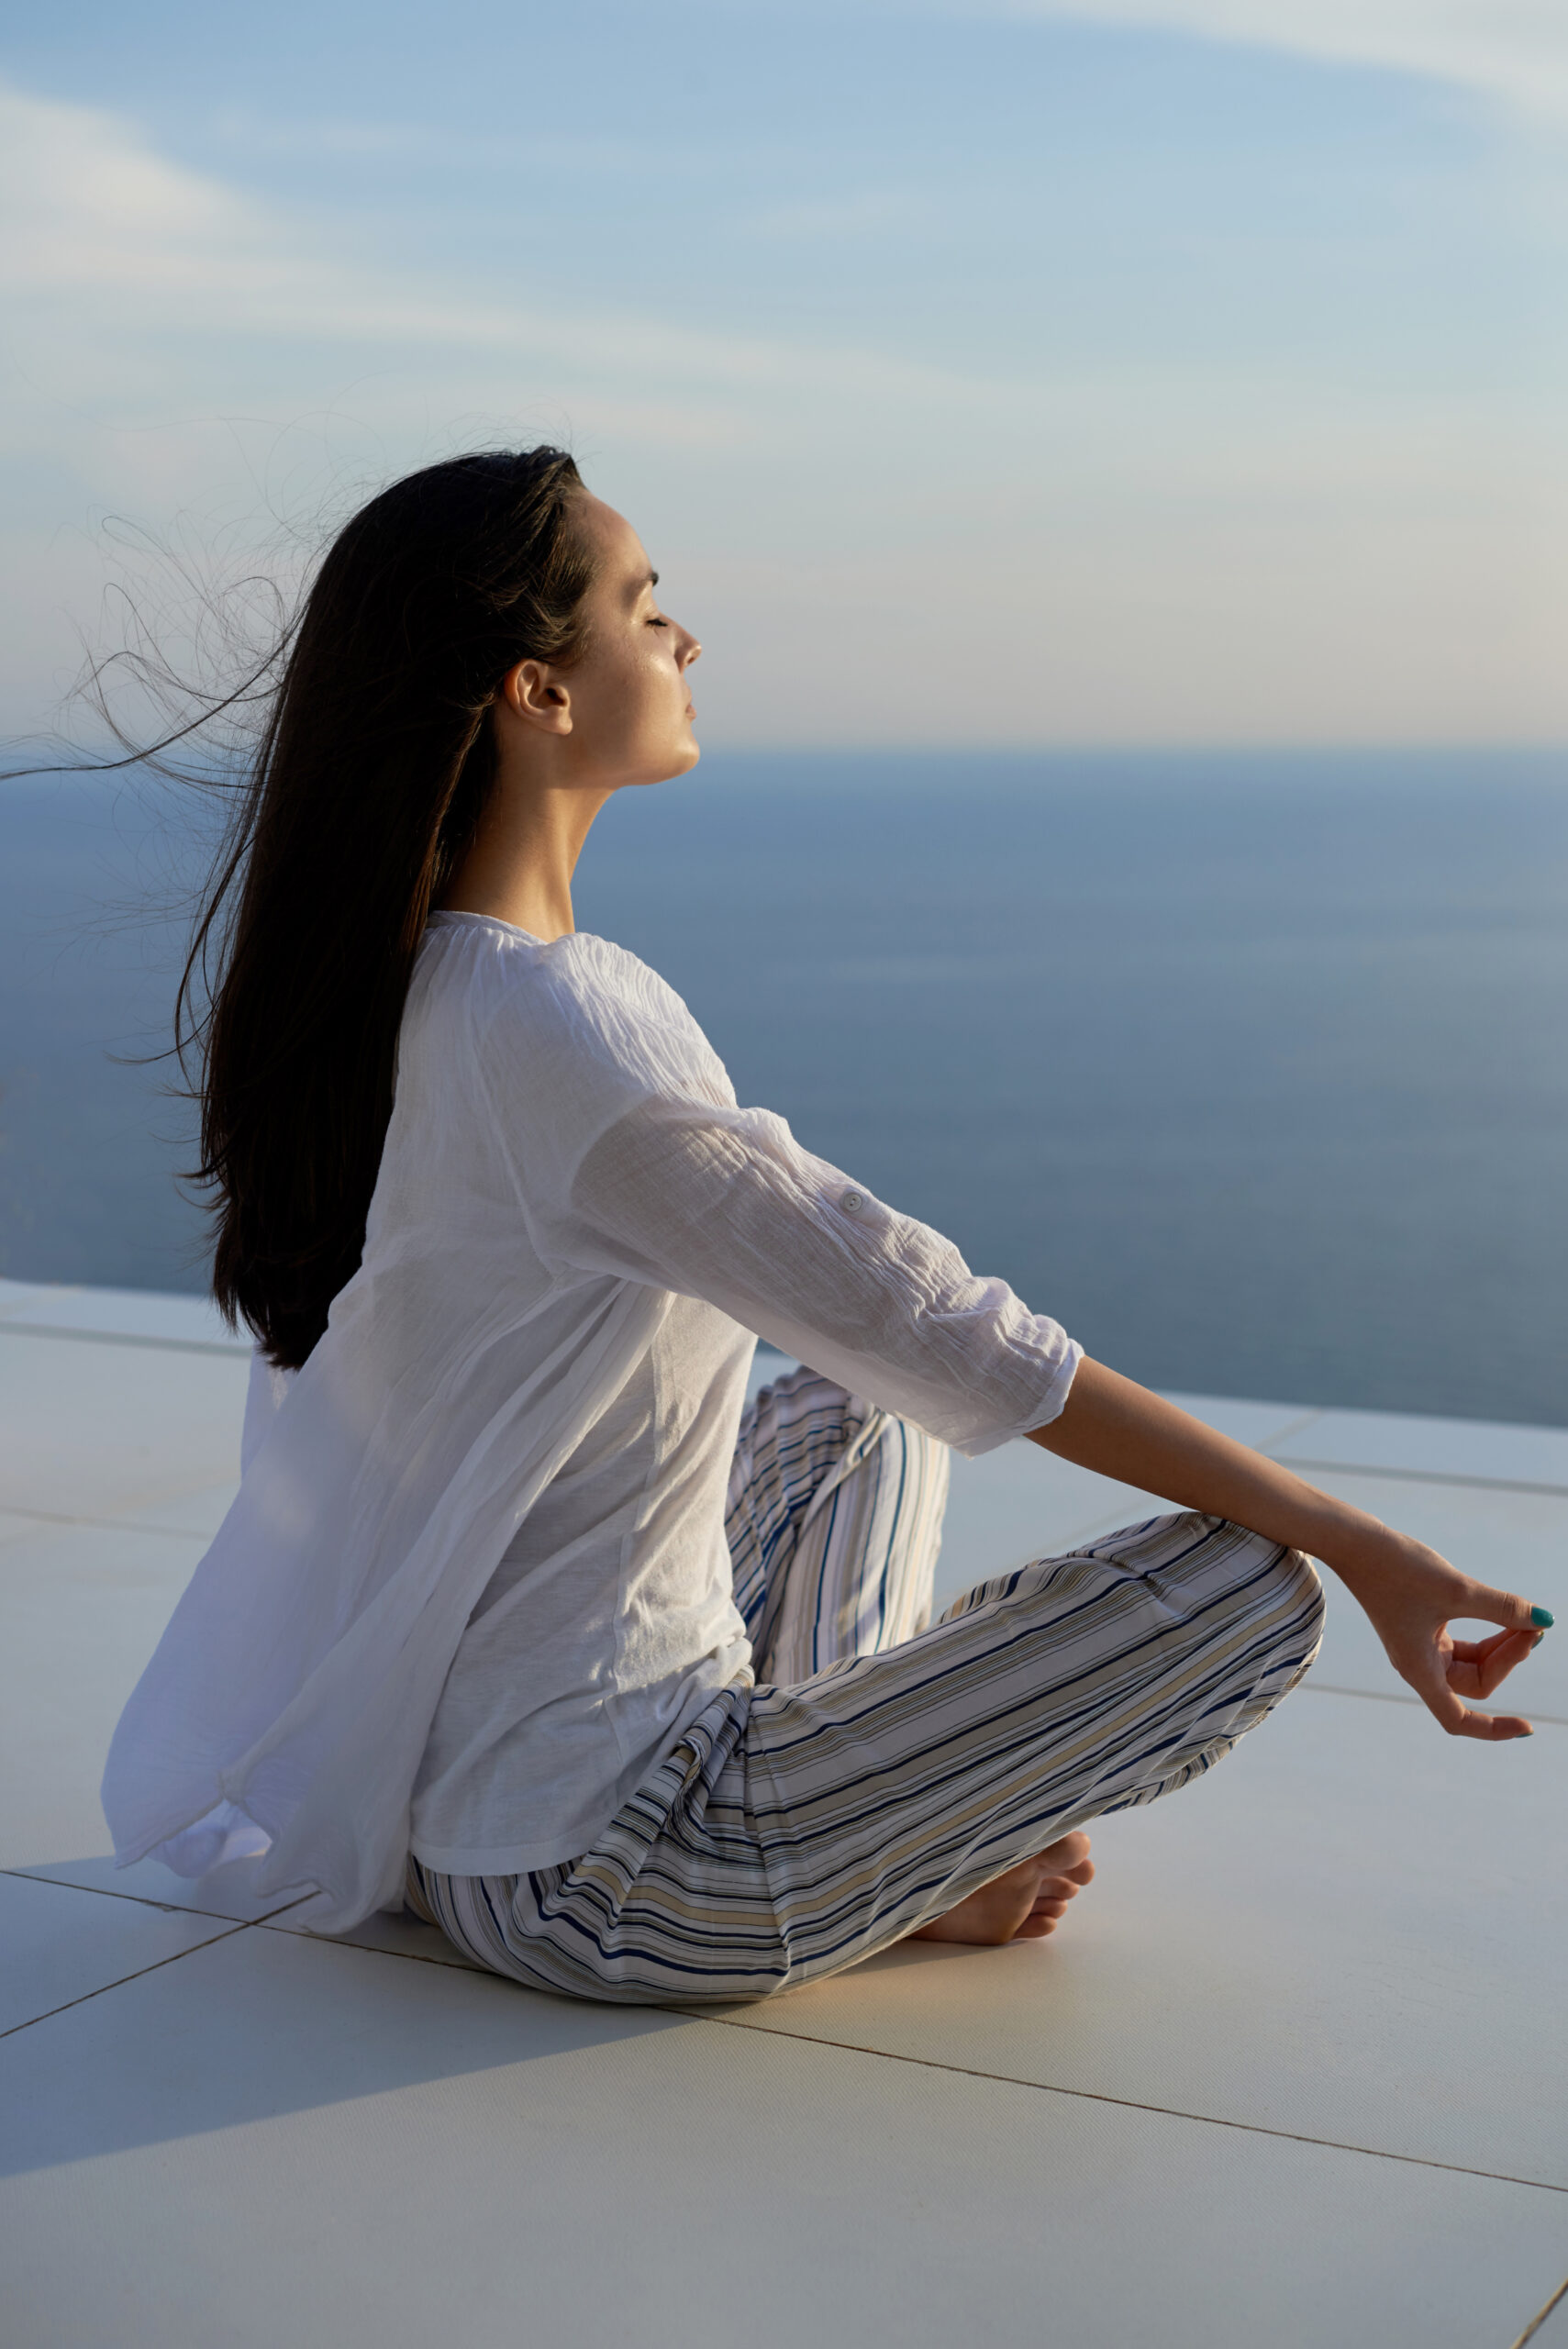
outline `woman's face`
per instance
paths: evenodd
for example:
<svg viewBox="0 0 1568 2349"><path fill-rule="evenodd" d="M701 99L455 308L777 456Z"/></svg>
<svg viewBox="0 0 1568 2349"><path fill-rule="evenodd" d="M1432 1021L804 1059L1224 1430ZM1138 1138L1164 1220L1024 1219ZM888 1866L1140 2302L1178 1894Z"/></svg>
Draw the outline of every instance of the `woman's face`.
<svg viewBox="0 0 1568 2349"><path fill-rule="evenodd" d="M584 605L587 649L569 669L550 673L565 694L570 724L571 763L582 776L610 787L662 781L687 772L701 755L691 727L695 716L686 674L702 649L692 633L661 609L656 595L657 576L637 535L624 518L601 501L584 492L578 520L592 554L595 575Z"/></svg>

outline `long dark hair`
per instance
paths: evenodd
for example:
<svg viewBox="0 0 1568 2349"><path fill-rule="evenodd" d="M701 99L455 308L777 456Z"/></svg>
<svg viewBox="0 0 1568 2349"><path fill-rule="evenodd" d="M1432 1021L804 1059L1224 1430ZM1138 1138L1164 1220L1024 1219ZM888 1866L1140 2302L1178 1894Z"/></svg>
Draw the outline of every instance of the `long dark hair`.
<svg viewBox="0 0 1568 2349"><path fill-rule="evenodd" d="M177 991L176 1047L200 1097L202 1156L195 1178L207 1188L216 1226L212 1293L231 1322L245 1321L274 1364L298 1368L325 1330L329 1303L356 1270L392 1106L398 1030L420 933L473 832L494 776L490 704L506 670L526 657L567 663L582 651L582 605L593 571L573 509L584 485L571 456L552 447L459 457L399 480L358 511L330 546L277 655L265 709Z"/></svg>

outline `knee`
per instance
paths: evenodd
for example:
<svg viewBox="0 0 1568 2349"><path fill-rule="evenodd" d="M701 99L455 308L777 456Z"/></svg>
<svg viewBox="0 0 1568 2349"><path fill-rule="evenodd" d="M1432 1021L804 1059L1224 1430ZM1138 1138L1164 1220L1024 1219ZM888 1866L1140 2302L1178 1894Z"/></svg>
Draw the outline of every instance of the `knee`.
<svg viewBox="0 0 1568 2349"><path fill-rule="evenodd" d="M1310 1632L1315 1645L1321 1634L1326 1609L1322 1579L1315 1560L1296 1549L1281 1549L1273 1565L1272 1575L1281 1599L1300 1627Z"/></svg>
<svg viewBox="0 0 1568 2349"><path fill-rule="evenodd" d="M1304 1671L1316 1654L1322 1636L1326 1609L1321 1578L1315 1562L1307 1555L1238 1526L1228 1529L1239 1538L1234 1591L1239 1604L1256 1620L1274 1664L1288 1663Z"/></svg>

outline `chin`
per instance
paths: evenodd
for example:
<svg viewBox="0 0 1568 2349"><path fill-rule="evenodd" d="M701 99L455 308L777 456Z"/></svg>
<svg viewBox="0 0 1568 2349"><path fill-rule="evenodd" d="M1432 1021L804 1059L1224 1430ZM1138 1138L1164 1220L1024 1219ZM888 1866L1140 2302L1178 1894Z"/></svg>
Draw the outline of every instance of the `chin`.
<svg viewBox="0 0 1568 2349"><path fill-rule="evenodd" d="M699 746L693 740L669 751L666 756L643 773L628 778L636 786L651 787L685 774L697 763L701 754Z"/></svg>

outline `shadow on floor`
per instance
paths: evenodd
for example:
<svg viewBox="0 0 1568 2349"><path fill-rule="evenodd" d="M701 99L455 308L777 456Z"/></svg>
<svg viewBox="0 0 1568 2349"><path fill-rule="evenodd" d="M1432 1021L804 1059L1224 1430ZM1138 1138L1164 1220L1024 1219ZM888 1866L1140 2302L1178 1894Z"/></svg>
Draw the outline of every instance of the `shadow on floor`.
<svg viewBox="0 0 1568 2349"><path fill-rule="evenodd" d="M0 2174L9 2176L381 2095L416 2084L506 2068L580 2061L655 2035L695 2028L690 2018L663 2010L602 2006L544 1996L490 1976L262 1926L247 1926L15 2032L0 2054L0 2098L6 2110ZM529 2072L520 2072L516 2093L528 2099Z"/></svg>

